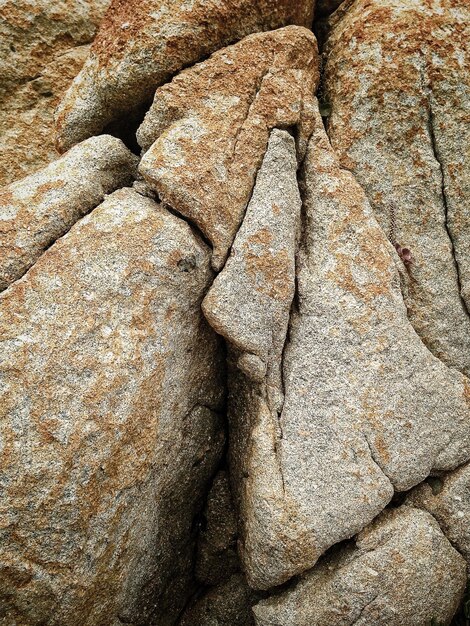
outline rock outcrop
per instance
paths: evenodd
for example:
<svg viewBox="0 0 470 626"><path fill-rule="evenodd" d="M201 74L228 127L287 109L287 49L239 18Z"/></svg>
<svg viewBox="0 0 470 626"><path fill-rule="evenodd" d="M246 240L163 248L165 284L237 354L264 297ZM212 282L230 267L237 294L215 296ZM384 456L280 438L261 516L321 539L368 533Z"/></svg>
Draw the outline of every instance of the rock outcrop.
<svg viewBox="0 0 470 626"><path fill-rule="evenodd" d="M470 7L464 0L419 0L410 4L391 0L355 0L333 17L325 52L324 91L331 113L328 119L328 134L342 166L350 170L363 187L383 229L401 244L411 249L414 260L409 269L408 289L405 298L410 320L423 341L436 356L468 375L470 371L469 258L470 223L467 209L470 199L470 143L468 117L470 110L470 92L468 40L470 36Z"/></svg>
<svg viewBox="0 0 470 626"><path fill-rule="evenodd" d="M272 32L253 35L232 46L214 54L210 59L181 73L170 83L157 90L155 100L138 132L139 143L146 150L139 168L142 175L163 201L196 224L213 245L213 267L219 270L222 266L241 222L253 189L254 180L266 150L270 130L275 127L295 129L299 154L303 156L312 128L313 92L318 81L318 58L315 39L312 33L304 28L292 26Z"/></svg>
<svg viewBox="0 0 470 626"><path fill-rule="evenodd" d="M1 370L0 433L3 458L1 472L0 606L3 624L67 626L128 623L149 624L172 624L191 589L192 521L222 450L224 435L218 411L223 399L223 361L216 338L203 319L199 303L213 278L210 268L210 251L185 222L128 188L115 192L43 254L27 274L0 295Z"/></svg>
<svg viewBox="0 0 470 626"><path fill-rule="evenodd" d="M40 171L10 185L0 190L0 291L19 278L32 266L46 248L67 232L77 220L101 203L105 195L132 183L137 173L137 158L116 138L104 135L88 140L70 150L67 154Z"/></svg>
<svg viewBox="0 0 470 626"><path fill-rule="evenodd" d="M315 569L308 573L291 589L259 603L254 609L257 626L413 626L429 624L448 624L457 609L465 587L466 571L464 560L444 536L433 518L427 513L407 507L384 512L370 527L358 535L354 542L347 544L324 559Z"/></svg>
<svg viewBox="0 0 470 626"><path fill-rule="evenodd" d="M107 124L151 101L156 88L169 80L176 72L199 61L210 54L252 33L273 29L292 24L309 27L312 20L314 4L313 0L226 0L198 0L191 2L183 0L161 0L157 8L152 0L113 0L91 49L89 57L60 106L57 118L58 146L62 151L87 138L102 131Z"/></svg>

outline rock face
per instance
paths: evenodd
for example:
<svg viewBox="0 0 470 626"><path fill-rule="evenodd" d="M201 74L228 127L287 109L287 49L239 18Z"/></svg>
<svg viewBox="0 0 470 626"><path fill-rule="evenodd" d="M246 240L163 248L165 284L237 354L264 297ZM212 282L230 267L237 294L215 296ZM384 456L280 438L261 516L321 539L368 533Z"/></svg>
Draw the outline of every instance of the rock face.
<svg viewBox="0 0 470 626"><path fill-rule="evenodd" d="M108 4L108 0L62 0L58 2L47 0L3 0L0 4L0 106L2 113L0 120L0 186L4 185L23 177L42 167L57 157L54 145L53 120L54 110L73 79L79 71L88 53L88 43L92 41L97 27Z"/></svg>
<svg viewBox="0 0 470 626"><path fill-rule="evenodd" d="M363 192L350 173L341 169L330 147L318 115L316 129L310 141L303 169L302 186L304 210L303 237L297 261L297 291L281 365L285 400L280 411L272 410L262 383L257 385L232 361L229 379L229 414L232 428L230 453L241 518L241 552L250 585L265 589L282 583L309 568L328 547L357 533L385 507L395 491L406 490L425 479L431 470L449 470L466 460L470 454L469 384L463 375L445 366L426 349L410 325L402 297L397 266L402 264L377 223ZM268 273L274 284L276 272ZM223 280L224 271L215 282Z"/></svg>
<svg viewBox="0 0 470 626"><path fill-rule="evenodd" d="M201 316L200 302L212 279L209 248L183 222L152 201L127 188L114 193L43 254L29 272L0 296L1 369L0 438L2 449L0 520L0 616L4 624L70 626L130 623L141 624L172 624L188 594L191 565L193 518L222 450L224 435L217 412L223 399L223 362L216 338Z"/></svg>
<svg viewBox="0 0 470 626"><path fill-rule="evenodd" d="M312 108L313 92L318 81L318 59L315 37L304 28L292 26L269 33L253 35L213 55L209 60L181 73L170 83L157 90L155 100L138 133L139 142L146 152L140 165L140 171L149 185L154 188L162 199L197 225L214 247L213 266L218 269L222 267L239 226L252 192L255 178L266 150L270 130L275 127L291 127L296 130L299 155L303 155L312 129Z"/></svg>
<svg viewBox="0 0 470 626"><path fill-rule="evenodd" d="M215 51L254 32L269 30L292 24L310 27L314 5L314 0L301 0L294 2L287 0L239 0L162 0L156 8L154 0L113 0L93 45L88 59L60 106L57 119L58 145L62 151L102 130L107 124L152 99L156 89L184 67L195 63Z"/></svg>
<svg viewBox="0 0 470 626"><path fill-rule="evenodd" d="M379 626L423 626L431 624L448 624L455 612L462 596L466 581L465 562L441 532L438 525L429 514L412 508L404 507L383 513L371 526L359 534L354 543L348 544L325 559L311 572L307 573L294 588L259 603L254 609L257 626Z"/></svg>
<svg viewBox="0 0 470 626"><path fill-rule="evenodd" d="M469 256L470 222L467 209L470 199L470 132L468 121L470 110L470 79L467 71L469 56L467 43L470 35L470 12L468 3L462 0L418 0L409 4L390 0L356 0L332 19L330 35L325 50L326 59L324 87L331 113L328 126L330 139L343 167L351 170L364 189L379 221L386 232L393 230L392 238L411 249L415 261L410 267L406 303L411 323L429 349L442 360L468 374L470 370L470 322L468 313L470 274Z"/></svg>
<svg viewBox="0 0 470 626"><path fill-rule="evenodd" d="M407 499L410 504L427 510L438 522L445 535L465 558L470 568L470 464L467 464L443 476L431 478L414 489Z"/></svg>
<svg viewBox="0 0 470 626"><path fill-rule="evenodd" d="M0 291L19 278L28 270L47 247L68 231L76 221L100 203L105 195L131 183L136 174L137 159L118 139L104 135L86 141L75 147L67 154L44 169L0 190Z"/></svg>

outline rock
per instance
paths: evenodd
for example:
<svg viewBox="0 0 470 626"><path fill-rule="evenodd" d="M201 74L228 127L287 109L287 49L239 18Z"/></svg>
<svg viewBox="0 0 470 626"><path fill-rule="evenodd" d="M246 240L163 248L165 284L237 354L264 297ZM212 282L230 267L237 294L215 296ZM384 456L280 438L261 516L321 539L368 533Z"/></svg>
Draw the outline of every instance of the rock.
<svg viewBox="0 0 470 626"><path fill-rule="evenodd" d="M179 626L254 626L252 607L259 598L257 594L249 588L243 576L235 574L227 581L209 590L191 606L185 612Z"/></svg>
<svg viewBox="0 0 470 626"><path fill-rule="evenodd" d="M310 27L315 0L255 0L196 0L189 3L184 0L161 0L156 8L154 0L113 0L91 49L90 56L59 107L57 119L57 141L59 149L63 151L94 134L101 132L106 125L140 106L148 104L153 97L156 88L166 82L180 70L193 64L219 49L252 33L273 29L292 24Z"/></svg>
<svg viewBox="0 0 470 626"><path fill-rule="evenodd" d="M335 11L343 2L343 0L318 0L316 4L315 11L315 16L319 16L322 17L326 15L329 15Z"/></svg>
<svg viewBox="0 0 470 626"><path fill-rule="evenodd" d="M131 183L136 174L137 158L116 138L104 135L86 141L76 146L65 155L42 170L0 190L0 291L22 276L54 241L66 233L75 222L101 202L106 194Z"/></svg>
<svg viewBox="0 0 470 626"><path fill-rule="evenodd" d="M312 567L325 549L359 532L387 505L395 491L406 491L426 478L433 471L450 470L470 457L470 383L462 374L444 365L427 350L409 323L401 291L398 267L404 267L376 221L362 189L349 172L341 169L332 151L317 112L316 127L309 144L302 172L303 232L297 263L297 293L294 299L287 338L281 361L284 401L280 411L273 410L267 400L266 385L249 379L232 359L229 371L230 458L236 502L240 512L241 555L250 585L261 590L276 586Z"/></svg>
<svg viewBox="0 0 470 626"><path fill-rule="evenodd" d="M198 554L196 564L196 576L199 581L207 585L217 585L224 582L233 574L239 571L240 567L237 552L237 524L235 512L233 508L228 471L221 470L216 476L209 493L204 514L205 523L200 533L198 541Z"/></svg>
<svg viewBox="0 0 470 626"><path fill-rule="evenodd" d="M466 69L470 60L467 43L470 35L470 13L468 3L454 0L417 0L411 3L388 0L358 0L349 3L347 11L340 11L332 17L325 53L327 58L324 80L325 97L331 110L328 126L329 137L342 165L353 173L364 189L381 225L398 243L411 249L414 260L408 269L409 276L406 303L410 320L427 347L444 362L468 374L470 370L470 321L469 317L470 263L469 259L470 221L467 208L470 200L470 130L467 122L470 111L470 79Z"/></svg>
<svg viewBox="0 0 470 626"><path fill-rule="evenodd" d="M92 41L98 24L108 4L108 0L62 0L56 3L45 0L2 0L0 14L0 106L2 113L0 120L0 151L2 155L0 171L0 187L21 178L44 166L57 157L54 145L53 120L54 110L71 82L82 66L88 52L87 44Z"/></svg>
<svg viewBox="0 0 470 626"><path fill-rule="evenodd" d="M280 366L295 288L295 253L300 224L301 201L297 183L297 163L294 139L285 131L274 129L271 133L268 145L243 222L237 234L229 257L222 272L217 276L203 303L204 314L213 328L228 340L232 349L239 352L238 365L246 375L256 381L263 381L266 376L270 404L274 411L282 401L282 386Z"/></svg>
<svg viewBox="0 0 470 626"><path fill-rule="evenodd" d="M432 624L448 624L457 609L465 588L466 578L465 562L441 532L438 525L429 514L409 507L386 511L352 542L334 552L301 578L295 586L258 604L253 608L257 626L380 626L428 626Z"/></svg>
<svg viewBox="0 0 470 626"><path fill-rule="evenodd" d="M216 53L208 60L179 74L173 81L157 90L154 102L138 132L139 144L147 151L141 160L140 171L149 185L157 191L161 199L195 223L214 246L213 267L217 269L222 267L241 222L253 189L255 178L265 153L271 128L295 128L299 155L303 155L312 127L312 98L318 79L318 56L314 35L304 28L292 26L272 32L253 35L230 47Z"/></svg>
<svg viewBox="0 0 470 626"><path fill-rule="evenodd" d="M222 451L224 435L218 411L222 405L224 369L218 341L203 319L200 308L202 298L212 279L209 249L184 222L151 200L124 188L111 195L40 257L28 273L0 295L1 380L0 437L3 457L0 475L0 620L7 625L96 626L126 623L156 625L173 624L192 589L190 583L194 545L192 524Z"/></svg>
<svg viewBox="0 0 470 626"><path fill-rule="evenodd" d="M424 509L433 515L439 524L442 530L451 543L465 558L470 568L470 529L469 525L470 513L470 464L466 464L453 471L439 477L432 477L411 491L407 499L407 503Z"/></svg>

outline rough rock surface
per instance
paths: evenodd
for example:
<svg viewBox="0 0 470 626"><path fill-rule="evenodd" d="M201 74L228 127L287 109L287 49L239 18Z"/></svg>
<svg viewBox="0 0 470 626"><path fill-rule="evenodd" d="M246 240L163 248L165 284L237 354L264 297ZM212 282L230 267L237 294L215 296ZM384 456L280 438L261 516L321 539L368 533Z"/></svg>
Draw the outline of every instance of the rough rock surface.
<svg viewBox="0 0 470 626"><path fill-rule="evenodd" d="M241 512L241 552L250 585L268 589L309 568L328 547L360 531L387 505L395 490L407 490L426 478L432 470L449 470L466 460L470 456L469 382L461 373L447 367L429 352L410 325L402 298L398 268L401 262L376 221L363 192L350 173L341 169L330 147L318 115L316 128L309 145L303 169L304 234L297 262L297 289L282 366L285 399L280 416L270 408L262 383L257 386L232 362L229 379L229 414L232 428L230 457L237 502Z"/></svg>
<svg viewBox="0 0 470 626"><path fill-rule="evenodd" d="M348 544L324 559L295 586L279 595L260 602L254 609L257 626L386 626L428 626L432 624L448 624L455 612L465 589L466 571L464 560L443 535L434 519L427 513L407 506L384 513L357 537L354 543Z"/></svg>
<svg viewBox="0 0 470 626"><path fill-rule="evenodd" d="M210 268L210 251L185 222L128 188L115 192L44 253L28 273L0 295L1 362L0 439L2 450L0 517L0 620L7 625L96 626L104 624L171 624L186 601L191 566L193 518L223 448L223 432L217 410L223 399L223 363L218 341L201 315L200 302L213 277Z"/></svg>
<svg viewBox="0 0 470 626"><path fill-rule="evenodd" d="M470 464L466 464L453 471L439 477L430 478L412 491L407 499L408 503L426 510L434 516L446 536L457 549L466 559L470 569Z"/></svg>
<svg viewBox="0 0 470 626"><path fill-rule="evenodd" d="M0 190L0 291L19 278L31 267L44 250L67 231L81 217L102 202L105 195L132 183L137 171L137 159L117 138L103 135L88 140L76 146L65 155L42 170Z"/></svg>
<svg viewBox="0 0 470 626"><path fill-rule="evenodd" d="M27 175L38 169L57 157L54 145L53 116L55 108L73 79L81 68L88 52L88 43L92 41L100 20L108 4L108 0L0 0L0 110L0 186Z"/></svg>
<svg viewBox="0 0 470 626"><path fill-rule="evenodd" d="M157 9L153 0L113 0L93 45L88 59L60 106L57 119L58 147L64 150L94 134L99 133L107 124L152 99L156 88L164 83L182 68L193 64L215 51L254 32L269 30L292 24L309 27L312 20L314 0L218 0L161 0Z"/></svg>
<svg viewBox="0 0 470 626"><path fill-rule="evenodd" d="M217 270L221 268L241 222L251 195L256 175L265 153L271 129L275 127L295 127L299 154L303 155L312 127L312 108L313 92L318 81L318 56L315 38L311 32L301 27L292 26L272 32L253 35L215 54L208 60L179 74L172 82L157 90L154 102L138 132L139 143L147 151L140 164L140 171L149 185L157 191L161 199L195 223L214 246L213 265Z"/></svg>
<svg viewBox="0 0 470 626"><path fill-rule="evenodd" d="M468 210L470 199L470 90L468 41L470 36L470 5L464 0L417 0L413 2L398 2L394 0L356 0L332 19L330 36L325 49L327 59L324 81L325 95L331 109L328 127L330 139L343 167L351 170L364 189L380 223L387 233L395 220L394 238L411 249L414 259L409 269L409 286L406 302L410 320L424 342L434 354L447 363L468 374L470 370L470 321L468 311L470 283L470 220Z"/></svg>

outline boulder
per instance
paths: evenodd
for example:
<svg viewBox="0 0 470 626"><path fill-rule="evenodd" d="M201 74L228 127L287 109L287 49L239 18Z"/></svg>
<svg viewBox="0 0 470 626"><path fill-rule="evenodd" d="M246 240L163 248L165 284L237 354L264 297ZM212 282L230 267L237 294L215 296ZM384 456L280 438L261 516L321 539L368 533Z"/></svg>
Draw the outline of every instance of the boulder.
<svg viewBox="0 0 470 626"><path fill-rule="evenodd" d="M197 0L190 2L183 0L161 0L156 7L154 0L113 0L91 49L88 59L60 105L57 117L57 143L61 151L67 150L74 144L102 131L109 123L150 102L156 89L183 68L193 64L219 49L252 33L273 29L292 24L310 27L315 0L255 0Z"/></svg>
<svg viewBox="0 0 470 626"><path fill-rule="evenodd" d="M253 608L257 626L393 626L428 626L432 624L448 624L456 611L465 589L466 579L465 561L443 535L434 519L427 513L407 506L384 513L352 541L334 551L289 589L260 602Z"/></svg>
<svg viewBox="0 0 470 626"><path fill-rule="evenodd" d="M417 0L413 2L397 2L393 0L357 0L331 16L329 37L325 49L324 96L330 110L328 134L342 166L352 172L365 191L380 224L394 242L411 249L413 261L408 267L408 287L406 302L409 318L424 343L440 359L468 375L470 371L470 219L468 209L470 198L470 89L468 40L470 36L470 6L465 0Z"/></svg>
<svg viewBox="0 0 470 626"><path fill-rule="evenodd" d="M105 195L131 183L136 175L137 159L117 138L103 135L88 140L76 146L61 158L39 171L0 190L0 291L19 278L33 265L47 247L67 232L77 220L101 203Z"/></svg>
<svg viewBox="0 0 470 626"><path fill-rule="evenodd" d="M312 128L313 93L318 81L318 58L316 41L312 33L304 28L291 26L273 32L251 35L240 42L216 53L206 61L180 73L173 81L157 90L154 102L138 132L139 143L146 151L138 168L148 184L157 191L161 199L196 224L214 248L212 263L217 270L222 267L241 222L252 192L256 175L265 154L271 128L278 127L295 129L299 154L303 156Z"/></svg>
<svg viewBox="0 0 470 626"><path fill-rule="evenodd" d="M28 273L0 295L0 440L3 458L0 473L0 621L7 625L96 626L125 624L172 625L193 588L194 519L223 450L224 433L219 412L224 400L224 364L218 340L201 315L201 301L214 276L210 268L210 250L184 222L153 201L128 188L114 192L40 257Z"/></svg>

